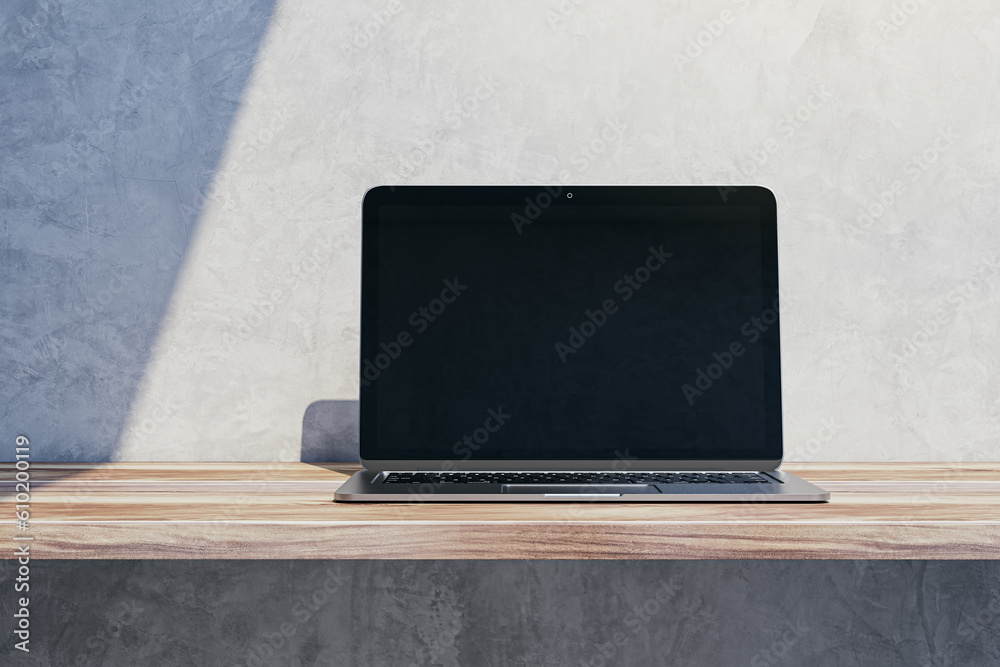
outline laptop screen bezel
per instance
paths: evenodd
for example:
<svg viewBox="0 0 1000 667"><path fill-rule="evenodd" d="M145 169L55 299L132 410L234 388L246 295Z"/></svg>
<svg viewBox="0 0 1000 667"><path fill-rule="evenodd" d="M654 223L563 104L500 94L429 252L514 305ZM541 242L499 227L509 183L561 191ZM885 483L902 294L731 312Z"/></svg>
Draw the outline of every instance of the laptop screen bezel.
<svg viewBox="0 0 1000 667"><path fill-rule="evenodd" d="M381 206L444 206L492 205L509 206L512 214L530 222L529 213L552 206L590 204L606 206L757 206L760 212L763 293L778 296L777 206L773 192L761 186L606 186L532 185L528 186L376 186L365 192L362 205L361 359L367 350L375 350L378 344L379 212ZM765 351L765 383L766 409L769 414L768 446L773 450L773 457L739 459L563 459L491 459L487 460L433 459L392 460L371 458L365 454L373 450L377 421L376 382L360 386L359 433L361 462L367 470L462 471L617 470L626 471L679 470L775 470L780 466L783 454L783 438L780 378L780 345L771 345ZM771 328L771 340L780 341L780 314ZM359 360L359 381L362 369Z"/></svg>

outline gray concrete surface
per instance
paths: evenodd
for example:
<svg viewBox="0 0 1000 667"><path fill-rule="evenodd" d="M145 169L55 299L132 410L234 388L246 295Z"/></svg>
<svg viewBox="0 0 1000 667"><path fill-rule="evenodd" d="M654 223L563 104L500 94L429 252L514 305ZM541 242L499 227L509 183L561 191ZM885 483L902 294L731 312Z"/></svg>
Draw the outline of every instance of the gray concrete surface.
<svg viewBox="0 0 1000 667"><path fill-rule="evenodd" d="M10 461L13 435L27 433L39 458L51 460L291 460L337 456L315 444L345 442L357 427L349 411L303 439L304 414L314 402L357 400L360 201L365 189L381 183L759 183L774 189L779 199L787 450L791 458L814 460L1000 460L1000 10L996 2L714 0L709 2L472 1L183 0L169 3L13 0L0 9L0 454ZM608 121L625 126L611 143L595 140Z"/></svg>
<svg viewBox="0 0 1000 667"><path fill-rule="evenodd" d="M13 450L6 446L18 432L28 435L36 445L35 455L51 460L114 460L124 438L150 436L173 415L173 404L162 403L130 428L129 417L154 350L232 124L243 103L243 93L272 11L271 2L178 2L153 6L140 2L4 2L0 8L0 110L2 141L0 152L0 340L0 432L3 460L13 460Z"/></svg>
<svg viewBox="0 0 1000 667"><path fill-rule="evenodd" d="M15 654L10 640L12 571L8 561L0 582L0 631L4 665L65 666L69 665L244 666L536 666L569 667L619 665L880 667L981 666L1000 664L1000 563L992 562L709 561L654 562L254 561L36 561L32 563L31 654Z"/></svg>

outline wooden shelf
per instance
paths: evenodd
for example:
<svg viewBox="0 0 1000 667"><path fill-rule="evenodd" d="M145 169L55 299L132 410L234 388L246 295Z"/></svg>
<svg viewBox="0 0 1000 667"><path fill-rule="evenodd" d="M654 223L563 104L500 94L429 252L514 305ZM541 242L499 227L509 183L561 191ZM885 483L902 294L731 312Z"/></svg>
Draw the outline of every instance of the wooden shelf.
<svg viewBox="0 0 1000 667"><path fill-rule="evenodd" d="M11 546L15 537L30 537L32 558L107 559L324 559L1000 559L1000 463L785 464L784 468L832 492L827 504L635 504L589 503L333 504L333 492L357 466L349 464L265 463L129 463L32 465L29 531L19 531L13 521L14 467L0 463L0 492L12 519L0 523L0 540ZM15 552L12 546L3 551L8 559Z"/></svg>

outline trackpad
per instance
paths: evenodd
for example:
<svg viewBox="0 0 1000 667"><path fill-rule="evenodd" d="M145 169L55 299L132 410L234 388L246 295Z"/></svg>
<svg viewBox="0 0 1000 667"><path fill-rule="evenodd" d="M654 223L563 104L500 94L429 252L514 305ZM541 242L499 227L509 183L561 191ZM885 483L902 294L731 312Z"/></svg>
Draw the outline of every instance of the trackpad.
<svg viewBox="0 0 1000 667"><path fill-rule="evenodd" d="M502 493L541 494L550 497L584 497L618 496L627 494L661 493L655 485L647 484L587 484L583 485L561 484L504 484L501 489Z"/></svg>

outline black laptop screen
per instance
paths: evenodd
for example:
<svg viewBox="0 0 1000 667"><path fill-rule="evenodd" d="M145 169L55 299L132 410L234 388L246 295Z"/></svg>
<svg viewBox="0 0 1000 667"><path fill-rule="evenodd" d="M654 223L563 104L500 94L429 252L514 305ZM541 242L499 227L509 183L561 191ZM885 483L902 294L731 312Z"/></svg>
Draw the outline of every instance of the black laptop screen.
<svg viewBox="0 0 1000 667"><path fill-rule="evenodd" d="M775 224L753 203L622 203L588 200L587 189L578 188L572 201L554 190L556 203L542 208L531 198L518 204L395 200L388 194L376 209L366 207L361 372L363 458L380 460L765 459L781 457Z"/></svg>

